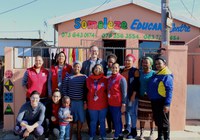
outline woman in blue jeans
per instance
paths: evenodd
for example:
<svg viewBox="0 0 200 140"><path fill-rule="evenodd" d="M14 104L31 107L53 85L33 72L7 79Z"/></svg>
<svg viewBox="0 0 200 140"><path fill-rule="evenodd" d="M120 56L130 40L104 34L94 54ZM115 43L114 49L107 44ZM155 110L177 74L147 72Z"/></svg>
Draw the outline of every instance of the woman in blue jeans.
<svg viewBox="0 0 200 140"><path fill-rule="evenodd" d="M97 64L93 67L92 71L92 75L90 75L86 81L88 90L87 99L87 105L90 118L90 140L93 140L96 134L96 128L98 120L100 124L100 134L102 138L102 140L106 140L106 139L105 120L107 112L108 103L107 98L107 79L104 75L103 70L103 68L101 64Z"/></svg>
<svg viewBox="0 0 200 140"><path fill-rule="evenodd" d="M112 118L113 120L115 132L114 135L114 139L112 140L123 140L122 129L122 123L121 114L125 112L126 104L127 88L127 84L126 80L119 72L119 65L118 63L114 63L112 66L112 77L111 75L108 79L108 89L107 87L108 93L108 98L109 110L111 113Z"/></svg>

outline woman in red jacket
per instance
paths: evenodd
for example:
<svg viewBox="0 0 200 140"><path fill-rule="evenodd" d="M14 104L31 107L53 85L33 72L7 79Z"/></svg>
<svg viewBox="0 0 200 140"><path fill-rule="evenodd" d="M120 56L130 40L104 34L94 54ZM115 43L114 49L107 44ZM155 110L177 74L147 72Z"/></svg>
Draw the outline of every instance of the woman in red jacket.
<svg viewBox="0 0 200 140"><path fill-rule="evenodd" d="M53 92L58 88L61 92L61 87L62 81L64 78L66 74L67 73L71 73L72 69L72 66L66 63L66 56L64 52L62 51L57 55L56 64L52 66L51 65L50 73L49 71L48 86L48 91L49 97L51 97Z"/></svg>
<svg viewBox="0 0 200 140"><path fill-rule="evenodd" d="M127 89L127 84L126 80L119 72L119 65L118 63L114 63L112 66L112 76L109 77L108 82L108 98L109 110L111 113L112 118L114 125L115 132L114 135L114 140L123 140L122 129L122 123L121 114L125 112L125 108L126 106L125 101L126 103Z"/></svg>
<svg viewBox="0 0 200 140"><path fill-rule="evenodd" d="M97 64L93 67L92 71L92 75L90 75L86 81L88 90L87 99L87 105L89 113L90 119L90 140L93 140L95 136L97 123L99 120L100 126L100 134L102 138L102 140L105 140L106 138L105 119L106 117L108 104L107 99L107 92L106 94L107 88L107 80L103 72L103 68L101 64Z"/></svg>

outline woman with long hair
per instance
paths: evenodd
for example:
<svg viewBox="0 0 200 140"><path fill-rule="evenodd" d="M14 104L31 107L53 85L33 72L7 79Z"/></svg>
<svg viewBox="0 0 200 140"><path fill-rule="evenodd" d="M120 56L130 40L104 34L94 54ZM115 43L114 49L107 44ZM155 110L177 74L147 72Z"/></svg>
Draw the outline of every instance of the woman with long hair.
<svg viewBox="0 0 200 140"><path fill-rule="evenodd" d="M48 86L48 93L50 98L52 96L52 92L54 92L57 87L61 92L61 85L64 78L66 74L67 73L71 73L72 69L72 66L66 63L66 56L64 52L62 51L58 53L56 60L56 64L51 66L50 73L49 71Z"/></svg>
<svg viewBox="0 0 200 140"><path fill-rule="evenodd" d="M46 104L46 109L45 116L46 126L47 124L46 128L45 137L48 138L50 134L54 134L52 135L55 136L57 140L59 139L59 132L60 134L59 124L58 111L61 105L61 94L59 90L60 89L56 89L53 93L51 101Z"/></svg>

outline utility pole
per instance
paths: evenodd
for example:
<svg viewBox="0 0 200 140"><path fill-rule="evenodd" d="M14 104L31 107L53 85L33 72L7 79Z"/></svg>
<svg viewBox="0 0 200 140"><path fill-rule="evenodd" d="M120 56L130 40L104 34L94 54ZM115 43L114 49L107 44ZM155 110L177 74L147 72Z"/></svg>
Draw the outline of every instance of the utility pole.
<svg viewBox="0 0 200 140"><path fill-rule="evenodd" d="M162 47L166 47L166 46L170 45L170 29L172 22L170 13L169 8L169 0L161 0L161 15L162 19L161 17L162 29Z"/></svg>
<svg viewBox="0 0 200 140"><path fill-rule="evenodd" d="M54 47L56 47L56 31L55 27L56 29L55 24L53 30L54 28Z"/></svg>
<svg viewBox="0 0 200 140"><path fill-rule="evenodd" d="M38 29L39 39L41 39L41 31L39 30Z"/></svg>

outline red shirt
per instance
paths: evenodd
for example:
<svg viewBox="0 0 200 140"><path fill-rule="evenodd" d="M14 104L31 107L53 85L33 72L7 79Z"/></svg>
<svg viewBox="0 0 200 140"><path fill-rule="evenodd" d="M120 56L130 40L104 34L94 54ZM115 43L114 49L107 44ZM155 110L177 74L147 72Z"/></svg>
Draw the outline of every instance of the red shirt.
<svg viewBox="0 0 200 140"><path fill-rule="evenodd" d="M29 68L27 69L28 77L27 86L27 90L26 97L28 97L29 98L31 93L35 90L40 93L40 97L43 98L41 97L46 97L47 95L47 88L48 74L48 70L47 70L44 68L43 67L41 68L39 73L37 73L34 67Z"/></svg>
<svg viewBox="0 0 200 140"><path fill-rule="evenodd" d="M58 66L53 66L51 67L52 77L52 92L54 92L57 87L58 89ZM63 67L62 74L62 78L63 80L66 74L67 73L71 73L72 69L72 66L68 64L67 64Z"/></svg>
<svg viewBox="0 0 200 140"><path fill-rule="evenodd" d="M96 75L91 75L87 78L86 82L88 90L87 99L87 101L88 109L93 110L101 110L105 108L107 108L108 104L107 95L107 78L102 74L103 75L94 76Z"/></svg>
<svg viewBox="0 0 200 140"><path fill-rule="evenodd" d="M112 76L108 78L108 103L110 106L114 106L118 107L122 105L122 94L120 84L120 82L123 77L122 75L118 73L119 74L113 75Z"/></svg>
<svg viewBox="0 0 200 140"><path fill-rule="evenodd" d="M56 104L54 102L52 105L52 117L53 115L56 119L57 120L51 122L54 123L52 124L59 125L59 120L58 113L60 106L60 104Z"/></svg>

